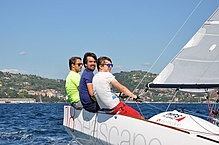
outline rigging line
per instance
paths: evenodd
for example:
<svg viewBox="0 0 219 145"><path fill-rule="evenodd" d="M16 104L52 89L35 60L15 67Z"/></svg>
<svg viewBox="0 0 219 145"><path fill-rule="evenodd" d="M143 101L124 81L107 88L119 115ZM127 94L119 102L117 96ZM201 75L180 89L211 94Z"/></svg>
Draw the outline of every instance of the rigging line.
<svg viewBox="0 0 219 145"><path fill-rule="evenodd" d="M201 131L188 129L186 128L177 128L179 129L187 131L189 131L191 135L192 132L197 134L198 133L204 134L207 135L212 135L219 136L219 134L218 133L208 132ZM204 129L205 129L205 128L204 127Z"/></svg>
<svg viewBox="0 0 219 145"><path fill-rule="evenodd" d="M172 42L184 26L196 10L199 6L201 4L202 0L200 0L198 4L196 6L191 13L184 22L179 29L172 38L167 45L163 50L156 60L154 62L147 72L140 81L137 85L132 92L132 93L137 89L144 79L148 74L160 58ZM138 104L136 102L138 109L139 107L139 109L141 113L141 110ZM129 100L130 99L130 95L126 100L125 102Z"/></svg>
<svg viewBox="0 0 219 145"><path fill-rule="evenodd" d="M136 103L136 104L142 117L146 118L145 117L144 115L137 102Z"/></svg>
<svg viewBox="0 0 219 145"><path fill-rule="evenodd" d="M203 1L201 0L200 0L198 4L196 6L191 13L184 22L179 29L172 38L167 45L163 50L156 60L154 62L147 72L140 81L137 85L132 92L132 93L137 89L144 79L148 74L160 58L172 42L184 26L187 22L189 19L193 14L201 3ZM141 112L142 112L138 104L136 103L137 106L140 111L141 115L144 117L144 116ZM131 98L129 97L128 97L125 102L129 100ZM168 105L168 107L167 110L169 107Z"/></svg>
<svg viewBox="0 0 219 145"><path fill-rule="evenodd" d="M215 135L219 135L219 134L215 134L215 133L211 131L206 128L193 118L193 116L189 115L192 120L196 123L202 128L208 132Z"/></svg>
<svg viewBox="0 0 219 145"><path fill-rule="evenodd" d="M179 91L179 89L176 89L175 93L171 101L168 105L168 107L167 107L165 112L167 112L171 104L176 96L176 95Z"/></svg>
<svg viewBox="0 0 219 145"><path fill-rule="evenodd" d="M202 0L199 1L199 2L188 17L187 18L178 30L172 38L167 45L163 50L161 53L154 62L147 72L143 77L139 83L138 84L133 91L134 92L142 82L144 79L154 66L163 54L172 42L181 30L190 18L199 6L201 4Z"/></svg>
<svg viewBox="0 0 219 145"><path fill-rule="evenodd" d="M194 115L206 118L209 118L209 116L205 115L192 111L185 109L184 110L189 114Z"/></svg>

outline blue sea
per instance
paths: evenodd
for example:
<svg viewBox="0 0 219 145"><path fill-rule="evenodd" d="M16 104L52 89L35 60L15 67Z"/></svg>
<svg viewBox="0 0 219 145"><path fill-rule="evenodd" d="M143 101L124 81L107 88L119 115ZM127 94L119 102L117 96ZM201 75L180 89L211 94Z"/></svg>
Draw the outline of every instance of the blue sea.
<svg viewBox="0 0 219 145"><path fill-rule="evenodd" d="M63 122L63 110L65 103L42 103L40 104L0 104L0 145L14 145L18 144L27 145L61 145L78 144L73 141L71 136L67 134L62 124ZM169 110L178 109L179 111L184 110L182 111L188 112L192 114L200 115L201 118L207 119L209 113L207 104L171 104ZM128 104L137 110L142 113L145 118L148 118L167 109L168 104L164 103L150 104L152 103L145 103L136 105L135 103Z"/></svg>

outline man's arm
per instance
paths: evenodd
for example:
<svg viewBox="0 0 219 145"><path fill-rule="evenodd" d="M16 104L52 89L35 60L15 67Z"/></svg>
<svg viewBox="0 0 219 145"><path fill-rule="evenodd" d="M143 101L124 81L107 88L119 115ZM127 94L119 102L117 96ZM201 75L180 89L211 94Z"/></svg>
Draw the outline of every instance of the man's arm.
<svg viewBox="0 0 219 145"><path fill-rule="evenodd" d="M91 95L91 100L92 98L95 102L96 101L96 97L95 99L93 92L93 87L92 83L87 83L87 86L90 97Z"/></svg>
<svg viewBox="0 0 219 145"><path fill-rule="evenodd" d="M133 98L137 98L137 96L135 95L128 89L120 83L114 78L111 82L113 86L120 90L122 92L126 95L132 97Z"/></svg>

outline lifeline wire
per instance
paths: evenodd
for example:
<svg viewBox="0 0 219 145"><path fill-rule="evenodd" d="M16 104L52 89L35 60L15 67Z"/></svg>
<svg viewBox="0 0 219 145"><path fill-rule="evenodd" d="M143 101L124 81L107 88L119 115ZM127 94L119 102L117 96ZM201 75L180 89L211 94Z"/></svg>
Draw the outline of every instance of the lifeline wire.
<svg viewBox="0 0 219 145"><path fill-rule="evenodd" d="M163 54L175 38L187 22L199 6L201 4L202 0L200 0L198 4L196 6L191 13L184 22L179 29L172 38L167 45L163 50L156 60L154 62L147 72L140 81L132 92L132 93L137 89L144 79L148 74L149 70L150 72L151 70ZM140 108L136 102L138 109L139 109L142 116L144 117ZM129 100L130 98L130 96L129 96L125 102Z"/></svg>
<svg viewBox="0 0 219 145"><path fill-rule="evenodd" d="M179 89L176 89L175 93L171 101L166 109L166 113L167 112L171 104L176 96L176 95L179 91Z"/></svg>
<svg viewBox="0 0 219 145"><path fill-rule="evenodd" d="M172 38L167 45L163 50L161 53L152 65L147 72L143 77L139 83L138 84L133 91L134 92L142 82L147 75L149 71L150 73L151 70L160 58L169 46L178 34L187 22L189 19L193 14L200 4L201 4L202 0L200 0L200 1L195 8L187 18L184 22L179 29Z"/></svg>

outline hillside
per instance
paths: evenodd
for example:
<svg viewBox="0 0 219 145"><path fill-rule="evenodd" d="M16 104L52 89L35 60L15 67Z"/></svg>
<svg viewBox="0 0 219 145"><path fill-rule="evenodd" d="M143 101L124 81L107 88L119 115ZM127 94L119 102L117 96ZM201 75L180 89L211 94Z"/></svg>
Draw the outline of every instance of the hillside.
<svg viewBox="0 0 219 145"><path fill-rule="evenodd" d="M148 73L145 71L137 70L139 71L135 71L127 72L121 71L120 73L116 73L114 74L117 80L122 84L123 84L132 91L135 89L138 84L139 84L139 87L138 85L137 89L144 89L146 84L153 81L153 79L157 76L156 74ZM115 91L119 91L118 90L114 88ZM140 84L139 83L142 79L142 82Z"/></svg>
<svg viewBox="0 0 219 145"><path fill-rule="evenodd" d="M178 92L174 98L173 100L173 97L175 93L175 89L149 89L146 93L145 90L146 84L147 84L153 81L157 75L158 74L149 73L142 71L138 70L140 71L123 72L117 73L114 74L117 80L128 88L132 91L134 91L134 93L143 97L145 101L152 102L172 102L170 101L179 102L204 102L206 101L206 97L202 94L195 94L182 92ZM214 93L209 94L212 101L215 101L217 96L215 91ZM118 92L118 90L114 88L112 89L116 92ZM140 84L138 83L141 82ZM135 87L138 86L137 88Z"/></svg>
<svg viewBox="0 0 219 145"><path fill-rule="evenodd" d="M39 77L41 76L31 75L21 74L17 74L7 73L9 72L4 73L0 71L0 98L33 98L37 99L37 102L39 100L39 96L44 98L45 101L49 101L53 100L57 101L60 100L64 100L66 94L64 89L64 85L65 81L63 80L57 80L45 78Z"/></svg>
<svg viewBox="0 0 219 145"><path fill-rule="evenodd" d="M66 101L66 94L64 84L65 86L65 80L57 80L45 78L38 76L34 75L20 74L4 73L0 71L0 98L35 98L38 102L42 98L44 102L62 101ZM169 89L151 89L145 94L145 85L153 80L157 75L143 71L138 70L138 71L125 72L123 71L119 73L114 74L117 80L136 94L142 96L145 101L154 102L171 102L175 90ZM175 102L201 102L207 100L202 96L197 96L197 94L183 93L180 91L174 99ZM115 93L120 93L116 88L112 88ZM139 84L140 80L142 82ZM215 96L215 94L212 95Z"/></svg>

